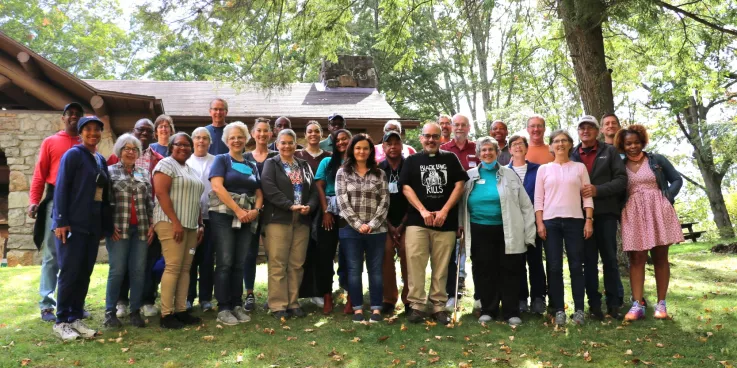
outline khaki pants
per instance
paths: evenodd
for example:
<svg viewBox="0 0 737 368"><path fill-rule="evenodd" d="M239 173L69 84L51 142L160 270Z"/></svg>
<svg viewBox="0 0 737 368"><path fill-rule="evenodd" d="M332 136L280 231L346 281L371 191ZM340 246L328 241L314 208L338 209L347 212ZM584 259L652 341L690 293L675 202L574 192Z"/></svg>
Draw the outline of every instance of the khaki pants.
<svg viewBox="0 0 737 368"><path fill-rule="evenodd" d="M309 226L299 223L299 214L295 212L293 218L292 224L268 224L265 228L265 248L268 259L268 302L269 308L273 312L299 308L298 295L304 272L303 266L305 261L310 230Z"/></svg>
<svg viewBox="0 0 737 368"><path fill-rule="evenodd" d="M413 309L424 311L428 298L425 288L425 277L428 258L431 263L431 280L429 300L432 304L433 313L444 311L448 297L445 290L449 259L455 247L456 232L452 231L438 231L416 226L408 226L405 235L409 289L408 299Z"/></svg>
<svg viewBox="0 0 737 368"><path fill-rule="evenodd" d="M172 223L161 221L155 225L154 229L157 234L162 246L162 251L165 261L165 268L161 280L161 313L162 317L177 312L182 312L186 311L186 303L190 278L189 273L192 261L197 245L197 230L185 228L181 244L174 241Z"/></svg>

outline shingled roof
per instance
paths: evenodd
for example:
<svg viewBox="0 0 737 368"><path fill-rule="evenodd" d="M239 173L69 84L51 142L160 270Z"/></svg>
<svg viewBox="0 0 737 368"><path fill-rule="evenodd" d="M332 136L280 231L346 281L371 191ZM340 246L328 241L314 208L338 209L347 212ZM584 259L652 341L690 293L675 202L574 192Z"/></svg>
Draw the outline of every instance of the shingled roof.
<svg viewBox="0 0 737 368"><path fill-rule="evenodd" d="M263 91L251 86L246 85L235 88L228 83L209 81L145 81L123 80L84 80L90 85L101 90L152 96L162 100L167 114L174 116L198 116L207 115L210 100L217 97L225 99L229 105L229 116L287 116L299 118L324 118L335 112L339 112L349 119L398 119L399 117L383 96L374 89L341 89L322 92L315 83L294 83L281 90Z"/></svg>

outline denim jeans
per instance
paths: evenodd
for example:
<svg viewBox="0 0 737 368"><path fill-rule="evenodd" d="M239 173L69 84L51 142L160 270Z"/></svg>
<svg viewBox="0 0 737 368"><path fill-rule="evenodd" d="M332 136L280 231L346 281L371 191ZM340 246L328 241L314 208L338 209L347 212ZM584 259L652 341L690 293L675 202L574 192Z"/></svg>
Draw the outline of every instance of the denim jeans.
<svg viewBox="0 0 737 368"><path fill-rule="evenodd" d="M135 311L141 309L147 252L148 245L146 240L139 240L138 225L130 225L128 231L128 239L121 239L114 241L109 237L106 238L106 246L109 256L109 270L106 293L106 311L115 311L122 283L126 272L129 274L130 286L130 310Z"/></svg>
<svg viewBox="0 0 737 368"><path fill-rule="evenodd" d="M253 240L253 234L250 228L250 224L242 224L240 229L232 228L233 216L210 211L209 215L213 241L215 249L216 268L215 273L215 296L218 302L218 310L231 310L235 307L242 305L244 267L248 248Z"/></svg>
<svg viewBox="0 0 737 368"><path fill-rule="evenodd" d="M527 265L523 262L521 266L520 291L519 297L520 301L527 301L528 296L532 301L537 298L541 298L544 302L547 294L547 286L546 277L542 254L544 245L542 238L536 237L534 248L531 245L523 255ZM528 289L527 267L529 267L529 287Z"/></svg>
<svg viewBox="0 0 737 368"><path fill-rule="evenodd" d="M202 243L197 247L190 270L190 281L187 300L192 304L198 296L200 304L211 301L213 293L214 263L214 248L212 240L209 219L203 219L205 225ZM198 283L199 285L199 296L198 293Z"/></svg>
<svg viewBox="0 0 737 368"><path fill-rule="evenodd" d="M257 261L259 250L260 240L261 236L260 225L256 234L252 234L252 239L248 247L246 254L244 269L243 278L245 285L246 290L253 290L255 287L255 281L257 266Z"/></svg>
<svg viewBox="0 0 737 368"><path fill-rule="evenodd" d="M37 215L46 216L46 225L43 242L41 249L42 261L39 289L39 293L41 297L39 303L39 307L42 311L46 309L52 309L56 307L57 303L53 296L56 289L59 270L57 262L57 254L55 240L56 239L51 230L51 220L53 209L53 203L49 203L46 208L46 213Z"/></svg>
<svg viewBox="0 0 737 368"><path fill-rule="evenodd" d="M383 297L382 271L386 237L386 233L362 234L347 225L339 230L340 250L344 253L347 271L348 292L354 311L363 309L363 293L362 282L363 262L365 258L369 282L370 310L381 310Z"/></svg>
<svg viewBox="0 0 737 368"><path fill-rule="evenodd" d="M573 218L555 218L548 220L544 220L547 236L545 243L546 261L548 275L550 308L556 312L564 310L564 293L563 270L562 265L564 244L569 267L575 310L584 310L585 284L583 270L584 248L584 240L583 236L584 220Z"/></svg>
<svg viewBox="0 0 737 368"><path fill-rule="evenodd" d="M586 289L589 307L601 307L602 302L601 299L602 295L599 291L599 284L598 263L600 254L603 265L604 283L606 298L606 303L608 307L617 307L621 304L619 291L622 287L617 258L617 244L616 240L617 230L617 218L614 216L601 215L595 217L593 236L584 242L585 255L584 264L584 270Z"/></svg>

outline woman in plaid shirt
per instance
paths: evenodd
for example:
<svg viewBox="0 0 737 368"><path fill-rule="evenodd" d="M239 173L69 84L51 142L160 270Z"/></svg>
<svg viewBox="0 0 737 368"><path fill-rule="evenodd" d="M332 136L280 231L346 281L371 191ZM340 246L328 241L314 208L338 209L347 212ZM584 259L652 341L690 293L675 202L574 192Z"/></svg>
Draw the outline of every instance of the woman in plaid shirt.
<svg viewBox="0 0 737 368"><path fill-rule="evenodd" d="M347 267L348 293L353 306L354 315L353 322L357 323L364 322L362 281L363 261L365 256L369 279L370 306L372 313L369 322L373 323L382 321L381 313L383 296L382 270L387 228L386 219L389 207L389 197L388 184L383 170L379 169L375 159L375 151L373 141L364 133L354 136L347 150L346 160L336 176L336 187L337 203L342 217L349 225L339 229L340 251L344 253Z"/></svg>
<svg viewBox="0 0 737 368"><path fill-rule="evenodd" d="M146 169L134 165L142 150L141 142L132 134L123 134L117 140L114 146L114 154L120 158L119 162L108 167L110 178L110 202L113 210L114 228L113 234L105 240L109 256L109 271L106 295L106 307L104 327L121 327L122 325L116 315L116 304L126 271L130 274L130 324L137 327L146 327L140 313L142 301L147 249L153 238L152 215L154 205L150 175Z"/></svg>

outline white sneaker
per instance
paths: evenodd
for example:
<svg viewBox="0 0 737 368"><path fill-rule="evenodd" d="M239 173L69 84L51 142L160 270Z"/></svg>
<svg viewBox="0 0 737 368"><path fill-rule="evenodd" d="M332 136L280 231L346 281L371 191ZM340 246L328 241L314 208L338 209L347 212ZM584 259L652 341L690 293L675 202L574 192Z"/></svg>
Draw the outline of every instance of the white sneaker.
<svg viewBox="0 0 737 368"><path fill-rule="evenodd" d="M473 309L476 310L480 310L482 308L481 301L479 300L475 300L474 302Z"/></svg>
<svg viewBox="0 0 737 368"><path fill-rule="evenodd" d="M518 317L513 317L508 320L508 324L511 326L517 326L521 324L522 324L522 320Z"/></svg>
<svg viewBox="0 0 737 368"><path fill-rule="evenodd" d="M75 331L71 328L69 323L57 323L59 324L54 324L53 328L53 332L58 336L64 341L71 341L75 340L81 336Z"/></svg>
<svg viewBox="0 0 737 368"><path fill-rule="evenodd" d="M157 316L159 312L156 306L151 304L148 304L143 306L142 310L145 317L153 317Z"/></svg>
<svg viewBox="0 0 737 368"><path fill-rule="evenodd" d="M243 323L248 322L252 319L251 318L246 312L244 308L240 306L236 306L232 311L232 315L237 319L238 323Z"/></svg>
<svg viewBox="0 0 737 368"><path fill-rule="evenodd" d="M453 311L454 306L456 298L452 297L450 298L448 298L446 305L446 309L450 311Z"/></svg>
<svg viewBox="0 0 737 368"><path fill-rule="evenodd" d="M232 326L237 325L239 322L237 318L233 314L230 310L222 310L224 311L219 311L217 318L217 322L221 323L225 325Z"/></svg>
<svg viewBox="0 0 737 368"><path fill-rule="evenodd" d="M128 305L122 302L118 302L116 306L116 315L118 318L122 318L128 315Z"/></svg>
<svg viewBox="0 0 737 368"><path fill-rule="evenodd" d="M88 338L92 338L96 336L97 331L88 327L81 319L78 319L73 322L69 324L71 328L77 332L81 337Z"/></svg>
<svg viewBox="0 0 737 368"><path fill-rule="evenodd" d="M492 321L493 319L490 315L486 314L485 314L481 316L478 321L480 323L487 323Z"/></svg>
<svg viewBox="0 0 737 368"><path fill-rule="evenodd" d="M320 308L323 308L324 306L324 298L322 297L312 297L311 300L313 303L314 304Z"/></svg>

